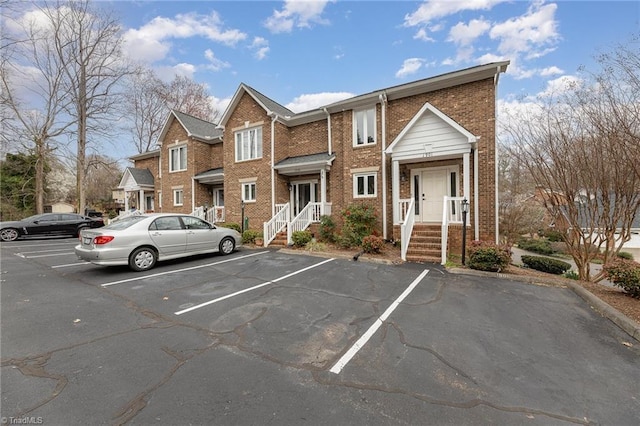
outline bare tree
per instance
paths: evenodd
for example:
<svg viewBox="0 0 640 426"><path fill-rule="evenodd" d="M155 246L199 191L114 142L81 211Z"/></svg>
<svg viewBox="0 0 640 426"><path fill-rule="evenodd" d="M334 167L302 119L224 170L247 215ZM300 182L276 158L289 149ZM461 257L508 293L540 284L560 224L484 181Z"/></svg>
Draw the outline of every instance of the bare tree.
<svg viewBox="0 0 640 426"><path fill-rule="evenodd" d="M168 83L164 83L150 70L145 70L129 79L125 106L127 118L127 130L132 135L137 151L141 153L151 150L154 146L165 122L169 110L175 109L185 113L210 122L215 122L219 114L212 106L209 100L210 96L204 84L200 84L186 77L179 76Z"/></svg>
<svg viewBox="0 0 640 426"><path fill-rule="evenodd" d="M638 172L638 155L629 154L630 146L636 149L640 143L638 107L640 103L639 91L629 89L619 73L614 73L609 65L610 56L602 56L602 72L586 75L582 82L569 85L559 95L540 100L539 108L511 117L505 129L510 138L509 152L526 166L537 185L549 190L545 205L551 214L560 210L571 227L564 239L577 266L580 279L598 281L604 277L601 273L591 278L589 264L599 254L606 265L611 262L624 243L630 239L630 228L640 208L640 176Z"/></svg>
<svg viewBox="0 0 640 426"><path fill-rule="evenodd" d="M120 24L110 16L92 8L88 0L58 2L54 5L43 4L40 8L52 29L51 36L56 57L64 70L63 89L64 94L70 101L69 113L76 125L76 177L78 212L85 211L85 175L87 168L87 151L90 134L92 141L97 142L106 138L121 104L121 87L124 77L132 73L132 67L128 64L122 51L122 42Z"/></svg>
<svg viewBox="0 0 640 426"><path fill-rule="evenodd" d="M167 105L171 109L175 109L206 121L215 122L219 115L218 111L214 109L209 99L210 96L205 85L194 81L186 76L176 76L163 90L163 97Z"/></svg>
<svg viewBox="0 0 640 426"><path fill-rule="evenodd" d="M69 104L69 99L65 97L62 89L65 70L54 52L54 46L51 40L49 28L44 27L34 20L17 19L14 23L19 30L3 36L2 60L0 64L0 101L3 108L2 118L4 143L8 151L9 139L24 141L22 148L34 153L36 159L35 188L35 203L36 213L44 213L45 183L45 164L52 155L53 144L55 139L66 132L72 124L64 114Z"/></svg>
<svg viewBox="0 0 640 426"><path fill-rule="evenodd" d="M164 85L162 81L153 74L151 70L146 70L141 73L131 76L127 85L128 87L126 100L124 106L128 125L127 129L130 133L132 137L138 153L143 153L152 149L157 140L167 116L167 106L163 97L163 91Z"/></svg>
<svg viewBox="0 0 640 426"><path fill-rule="evenodd" d="M88 205L97 206L111 199L112 191L118 184L122 175L122 171L116 160L103 155L90 155L88 158L89 167L86 171L86 199Z"/></svg>

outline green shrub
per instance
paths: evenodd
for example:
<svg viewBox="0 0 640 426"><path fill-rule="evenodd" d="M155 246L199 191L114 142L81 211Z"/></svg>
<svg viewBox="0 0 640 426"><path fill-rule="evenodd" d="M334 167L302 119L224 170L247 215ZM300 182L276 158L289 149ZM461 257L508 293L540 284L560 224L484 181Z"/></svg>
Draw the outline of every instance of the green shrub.
<svg viewBox="0 0 640 426"><path fill-rule="evenodd" d="M522 238L518 240L517 244L520 249L533 252L540 254L544 254L549 255L553 253L553 250L549 241L545 239L536 239Z"/></svg>
<svg viewBox="0 0 640 426"><path fill-rule="evenodd" d="M631 260L623 259L617 259L609 265L604 266L603 270L604 270L606 278L632 296L640 299L640 264Z"/></svg>
<svg viewBox="0 0 640 426"><path fill-rule="evenodd" d="M365 253L380 253L384 248L385 242L383 238L374 235L365 236L362 240L362 248Z"/></svg>
<svg viewBox="0 0 640 426"><path fill-rule="evenodd" d="M255 243L256 238L263 238L262 231L254 230L252 230L248 229L250 230L245 230L242 235L243 243Z"/></svg>
<svg viewBox="0 0 640 426"><path fill-rule="evenodd" d="M314 241L313 240L311 241L305 245L305 249L312 252L323 252L327 250L327 247L325 243Z"/></svg>
<svg viewBox="0 0 640 426"><path fill-rule="evenodd" d="M568 271L567 271L562 275L566 278L574 280L579 280L579 275L576 271L570 270Z"/></svg>
<svg viewBox="0 0 640 426"><path fill-rule="evenodd" d="M553 242L559 242L564 241L563 237L563 233L554 229L548 228L549 229L538 231L539 235L545 237L548 241Z"/></svg>
<svg viewBox="0 0 640 426"><path fill-rule="evenodd" d="M235 223L226 223L219 226L223 227L233 229L237 231L237 232L241 232L241 227L239 224Z"/></svg>
<svg viewBox="0 0 640 426"><path fill-rule="evenodd" d="M331 216L323 215L321 218L319 228L319 236L322 241L333 242L336 240L335 232L336 228L335 222Z"/></svg>
<svg viewBox="0 0 640 426"><path fill-rule="evenodd" d="M509 248L502 246L498 246L492 242L474 241L470 244L467 265L472 269L495 272L503 271L511 262L511 254Z"/></svg>
<svg viewBox="0 0 640 426"><path fill-rule="evenodd" d="M617 255L618 258L629 260L634 260L633 256L631 253L627 252L618 252Z"/></svg>
<svg viewBox="0 0 640 426"><path fill-rule="evenodd" d="M339 244L344 247L360 246L364 237L373 233L377 219L374 208L375 207L365 204L354 203L343 209L341 213L343 220L342 234L340 239Z"/></svg>
<svg viewBox="0 0 640 426"><path fill-rule="evenodd" d="M545 257L537 256L533 256L524 255L522 258L522 262L528 267L542 272L554 274L558 275L562 274L571 269L571 265L569 263L559 260Z"/></svg>
<svg viewBox="0 0 640 426"><path fill-rule="evenodd" d="M292 233L292 238L293 244L297 247L305 247L307 243L308 243L312 240L312 236L311 232L307 230L302 230L304 231L296 231Z"/></svg>

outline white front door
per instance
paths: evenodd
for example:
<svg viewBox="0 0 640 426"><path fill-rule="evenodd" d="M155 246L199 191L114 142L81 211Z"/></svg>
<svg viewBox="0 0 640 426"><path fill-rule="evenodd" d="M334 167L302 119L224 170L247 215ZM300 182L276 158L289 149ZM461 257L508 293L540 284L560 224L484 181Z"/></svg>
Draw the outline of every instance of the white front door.
<svg viewBox="0 0 640 426"><path fill-rule="evenodd" d="M449 194L449 180L450 172L444 168L439 170L429 170L417 171L414 175L413 186L414 196L416 207L415 212L417 222L442 222L443 203L444 197Z"/></svg>
<svg viewBox="0 0 640 426"><path fill-rule="evenodd" d="M292 197L293 215L295 216L310 202L316 202L317 183L313 182L301 182L297 183L293 183L292 188Z"/></svg>

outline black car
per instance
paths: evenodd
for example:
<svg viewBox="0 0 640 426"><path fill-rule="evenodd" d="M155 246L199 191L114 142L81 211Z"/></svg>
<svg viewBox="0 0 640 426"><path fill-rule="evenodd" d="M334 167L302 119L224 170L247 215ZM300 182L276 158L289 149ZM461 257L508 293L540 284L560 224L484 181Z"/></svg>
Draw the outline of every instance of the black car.
<svg viewBox="0 0 640 426"><path fill-rule="evenodd" d="M104 226L104 222L102 218L93 218L71 213L46 213L28 217L19 221L0 222L0 239L3 241L13 241L22 237L53 236L78 236L81 229L90 228L96 228Z"/></svg>

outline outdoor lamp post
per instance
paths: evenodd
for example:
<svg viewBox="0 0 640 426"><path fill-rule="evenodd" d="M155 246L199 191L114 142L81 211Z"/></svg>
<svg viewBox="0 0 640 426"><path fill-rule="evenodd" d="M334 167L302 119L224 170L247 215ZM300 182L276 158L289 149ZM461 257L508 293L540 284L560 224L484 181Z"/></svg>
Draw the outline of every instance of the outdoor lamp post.
<svg viewBox="0 0 640 426"><path fill-rule="evenodd" d="M465 265L466 251L466 222L467 214L469 210L469 203L465 197L461 202L462 220L462 227L463 225L462 232L462 265Z"/></svg>

